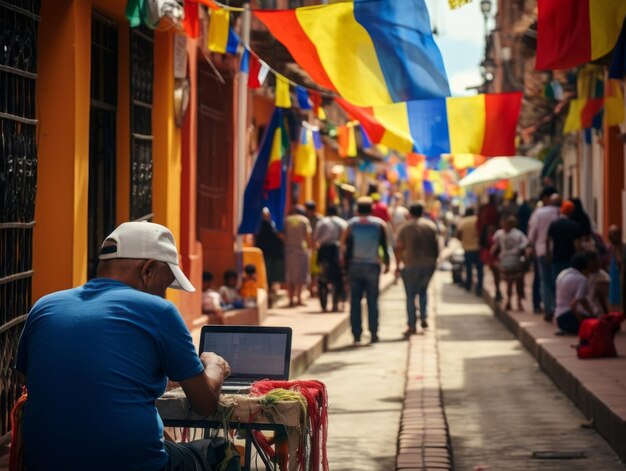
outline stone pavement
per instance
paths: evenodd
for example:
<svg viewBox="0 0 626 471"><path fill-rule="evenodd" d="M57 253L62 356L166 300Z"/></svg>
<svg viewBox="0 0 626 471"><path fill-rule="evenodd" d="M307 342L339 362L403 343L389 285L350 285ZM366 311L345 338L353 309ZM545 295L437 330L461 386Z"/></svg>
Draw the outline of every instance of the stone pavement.
<svg viewBox="0 0 626 471"><path fill-rule="evenodd" d="M579 360L573 347L579 339L572 336L555 336L558 327L553 323L545 323L543 316L532 314L532 273L526 276L526 293L525 312L505 311L503 303L496 303L493 298L494 287L491 275L486 275L484 294L494 313L535 358L539 365L559 388L575 403L622 459L626 462L626 330L624 325L615 338L618 358Z"/></svg>
<svg viewBox="0 0 626 471"><path fill-rule="evenodd" d="M490 307L481 299L452 284L450 274L440 272L434 282L438 325L437 334L444 402L453 447L455 468L459 470L609 470L625 469L606 441L593 429L580 427L587 420L538 367L534 359L492 314ZM533 459L533 452L584 452L584 459Z"/></svg>

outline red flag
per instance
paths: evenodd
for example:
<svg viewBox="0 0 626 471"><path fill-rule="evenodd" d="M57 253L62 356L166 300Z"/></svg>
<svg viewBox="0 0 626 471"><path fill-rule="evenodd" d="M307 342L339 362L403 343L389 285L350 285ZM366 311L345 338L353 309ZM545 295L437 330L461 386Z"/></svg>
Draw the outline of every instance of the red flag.
<svg viewBox="0 0 626 471"><path fill-rule="evenodd" d="M261 84L259 80L259 75L261 64L257 57L251 54L250 57L249 69L248 82L248 87L251 89L256 89L260 88Z"/></svg>
<svg viewBox="0 0 626 471"><path fill-rule="evenodd" d="M196 38L200 36L200 30L199 17L198 10L199 6L197 2L189 0L184 0L184 15L183 26L185 30L187 35L191 38Z"/></svg>

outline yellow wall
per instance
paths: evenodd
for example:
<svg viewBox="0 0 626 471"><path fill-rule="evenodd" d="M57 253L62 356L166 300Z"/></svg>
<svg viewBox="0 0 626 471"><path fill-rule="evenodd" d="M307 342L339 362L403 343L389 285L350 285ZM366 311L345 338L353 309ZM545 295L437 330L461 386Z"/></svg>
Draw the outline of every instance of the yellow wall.
<svg viewBox="0 0 626 471"><path fill-rule="evenodd" d="M174 41L173 34L166 32L155 32L154 85L153 112L153 159L154 163L153 186L153 200L154 222L167 226L172 232L176 241L180 245L181 170L181 134L174 121L173 96L174 81L173 70L173 57ZM176 303L179 294L176 290L168 290L168 298Z"/></svg>
<svg viewBox="0 0 626 471"><path fill-rule="evenodd" d="M91 22L92 8L118 22L118 98L116 155L117 177L117 223L125 221L129 217L130 165L129 27L124 15L126 0L42 0L38 47L38 96L39 140L38 189L36 205L36 225L34 233L34 258L33 301L50 292L76 286L86 282L87 258L87 218L88 210ZM157 32L155 36L155 51L153 129L155 137L153 145L154 170L153 193L154 220L171 228L178 241L180 230L180 132L175 128L173 120L173 38L171 33Z"/></svg>

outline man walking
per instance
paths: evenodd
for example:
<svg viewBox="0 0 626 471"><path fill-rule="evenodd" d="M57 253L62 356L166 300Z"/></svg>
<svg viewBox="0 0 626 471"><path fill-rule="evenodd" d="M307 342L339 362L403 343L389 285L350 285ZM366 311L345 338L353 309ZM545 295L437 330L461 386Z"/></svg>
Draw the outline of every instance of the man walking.
<svg viewBox="0 0 626 471"><path fill-rule="evenodd" d="M381 269L381 256L386 274L389 270L389 255L387 246L386 225L384 221L371 215L372 209L372 199L368 197L357 198L357 215L348 222L348 226L343 236L341 245L345 263L348 268L348 275L350 286L350 315L352 331L355 343L360 343L362 330L361 307L361 300L364 292L366 295L368 310L368 321L372 344L378 342L378 307L379 281Z"/></svg>
<svg viewBox="0 0 626 471"><path fill-rule="evenodd" d="M476 267L477 278L476 295L482 297L483 279L483 264L480 258L480 239L477 227L477 217L473 208L466 208L465 215L461 220L457 229L457 235L462 244L464 251L466 270L465 288L468 292L472 289L473 273L473 266Z"/></svg>
<svg viewBox="0 0 626 471"><path fill-rule="evenodd" d="M547 253L546 246L550 224L559 218L559 210L561 203L561 198L553 187L545 187L540 196L544 205L536 209L531 216L529 223L529 230L528 237L530 242L533 246L534 254L537 259L539 268L541 288L541 295L544 306L544 317L546 321L550 322L554 316L555 302L555 285L551 262Z"/></svg>
<svg viewBox="0 0 626 471"><path fill-rule="evenodd" d="M327 208L327 216L322 218L317 224L313 233L313 239L318 254L317 259L321 271L318 280L318 294L323 313L327 311L328 284L332 285L332 312L339 312L339 300L344 295L342 273L340 265L339 246L343 233L347 226L347 223L337 215L337 209L334 205Z"/></svg>
<svg viewBox="0 0 626 471"><path fill-rule="evenodd" d="M411 219L400 229L395 249L396 259L405 286L408 320L408 328L403 335L408 336L415 334L417 321L415 299L419 294L420 315L422 328L427 328L427 287L436 268L436 264L439 253L438 234L436 225L431 221L423 216L424 210L423 204L417 203L410 206L409 211Z"/></svg>

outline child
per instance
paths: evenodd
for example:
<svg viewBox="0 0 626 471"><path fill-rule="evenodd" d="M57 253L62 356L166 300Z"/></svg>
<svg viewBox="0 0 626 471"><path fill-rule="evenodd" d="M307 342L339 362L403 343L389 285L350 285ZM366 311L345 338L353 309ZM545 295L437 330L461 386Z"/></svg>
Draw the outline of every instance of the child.
<svg viewBox="0 0 626 471"><path fill-rule="evenodd" d="M212 285L213 277L212 273L204 271L203 274L203 283L202 306L202 310L203 314L215 314L220 320L223 316L223 310L221 304L221 297L219 293L213 289Z"/></svg>
<svg viewBox="0 0 626 471"><path fill-rule="evenodd" d="M224 285L221 286L218 291L220 295L225 308L226 309L237 309L243 307L243 301L237 289L237 281L238 279L237 272L233 270L227 270L224 274Z"/></svg>
<svg viewBox="0 0 626 471"><path fill-rule="evenodd" d="M258 285L255 265L249 264L244 267L244 274L240 290L240 294L246 307L256 307Z"/></svg>

